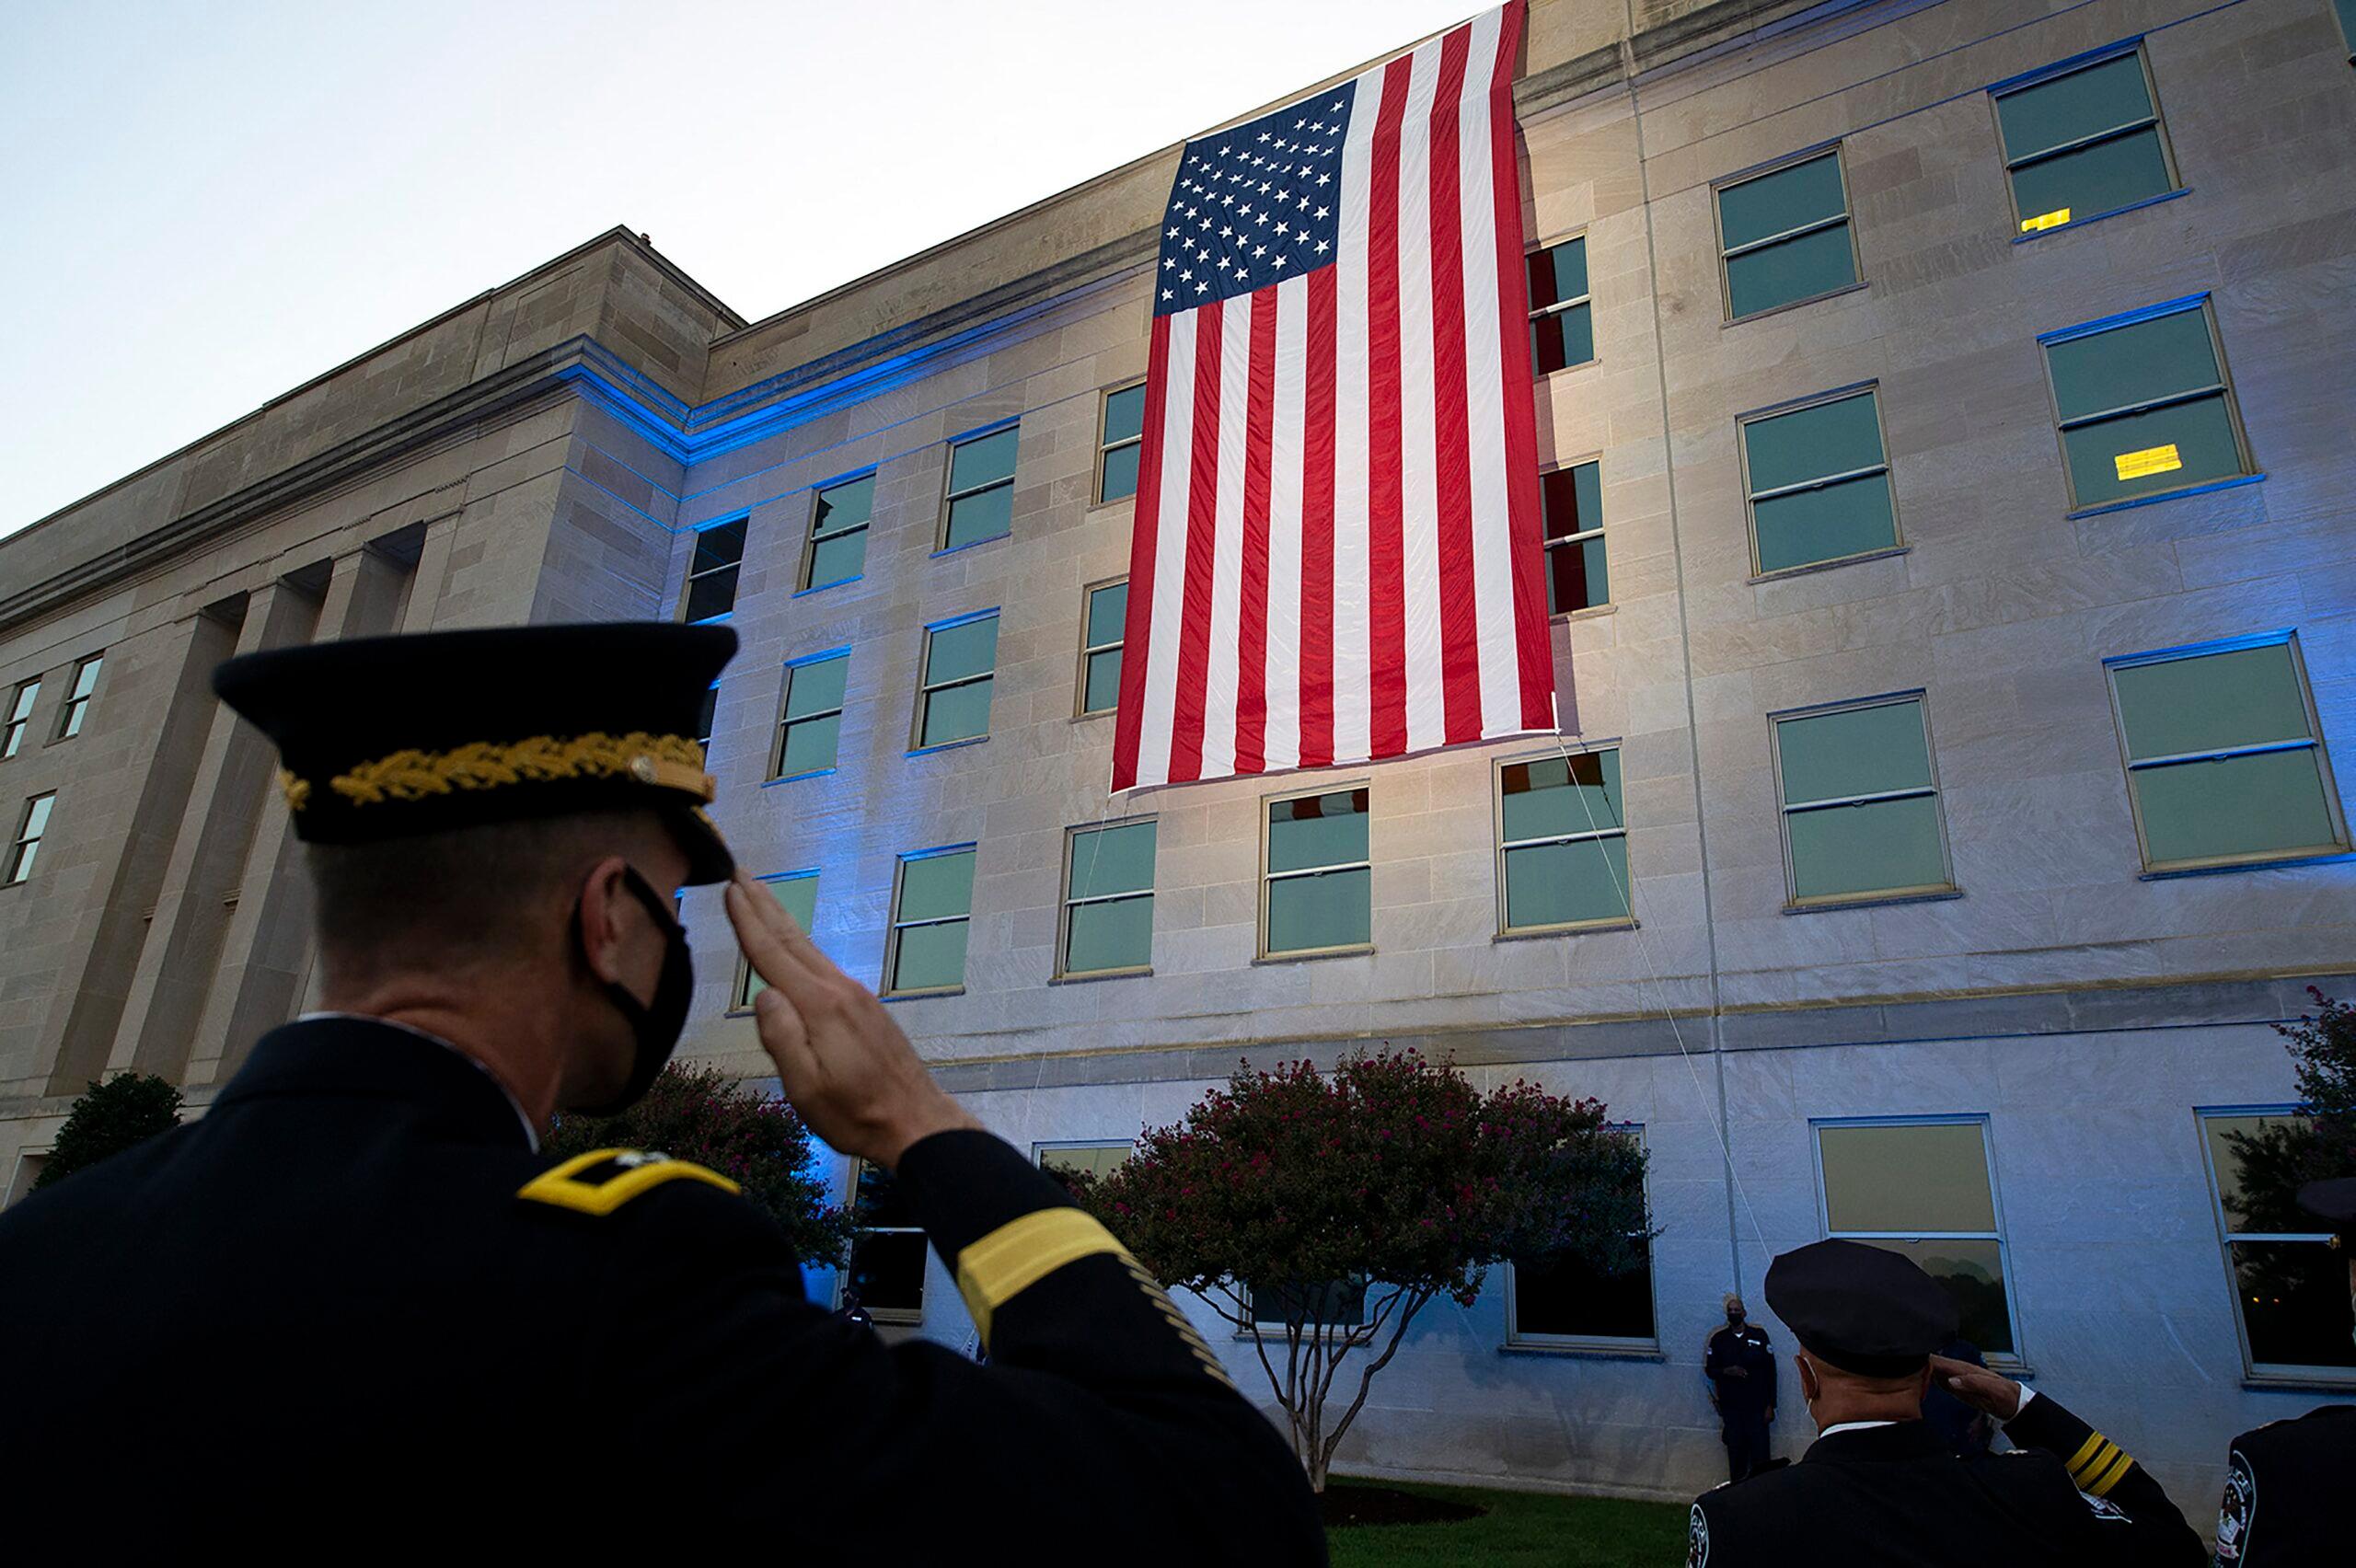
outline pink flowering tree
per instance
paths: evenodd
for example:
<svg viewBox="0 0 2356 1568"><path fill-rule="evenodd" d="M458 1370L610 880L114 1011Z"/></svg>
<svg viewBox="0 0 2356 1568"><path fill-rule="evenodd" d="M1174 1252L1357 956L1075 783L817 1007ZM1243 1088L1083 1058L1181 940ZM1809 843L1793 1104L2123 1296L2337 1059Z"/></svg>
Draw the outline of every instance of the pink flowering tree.
<svg viewBox="0 0 2356 1568"><path fill-rule="evenodd" d="M1334 1454L1420 1310L1443 1294L1469 1307L1492 1262L1571 1252L1608 1274L1634 1264L1648 1228L1641 1196L1644 1154L1634 1140L1610 1134L1600 1102L1561 1098L1518 1080L1484 1097L1453 1066L1389 1052L1344 1059L1327 1075L1305 1062L1265 1072L1244 1067L1173 1126L1145 1131L1133 1159L1102 1181L1079 1184L1079 1196L1165 1286L1197 1292L1253 1341L1298 1455L1321 1492Z"/></svg>

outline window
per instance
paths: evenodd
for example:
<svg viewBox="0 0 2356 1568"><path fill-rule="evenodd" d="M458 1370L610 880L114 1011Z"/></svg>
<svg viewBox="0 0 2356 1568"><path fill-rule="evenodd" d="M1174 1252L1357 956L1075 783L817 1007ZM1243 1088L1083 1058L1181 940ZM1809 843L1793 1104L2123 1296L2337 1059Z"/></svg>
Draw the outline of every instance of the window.
<svg viewBox="0 0 2356 1568"><path fill-rule="evenodd" d="M0 1208L11 1206L29 1194L38 1182L51 1157L50 1150L29 1150L20 1153L5 1200L0 1200Z"/></svg>
<svg viewBox="0 0 2356 1568"><path fill-rule="evenodd" d="M876 476L872 472L814 490L812 518L800 589L806 591L848 582L862 577Z"/></svg>
<svg viewBox="0 0 2356 1568"><path fill-rule="evenodd" d="M53 806L54 791L29 799L20 820L20 825L9 855L6 885L25 882L30 876Z"/></svg>
<svg viewBox="0 0 2356 1568"><path fill-rule="evenodd" d="M2349 45L2350 63L2356 64L2356 0L2333 0L2345 43Z"/></svg>
<svg viewBox="0 0 2356 1568"><path fill-rule="evenodd" d="M1146 388L1141 383L1104 394L1101 416L1099 473L1096 500L1100 504L1129 497L1135 494L1138 481Z"/></svg>
<svg viewBox="0 0 2356 1568"><path fill-rule="evenodd" d="M1265 825L1261 930L1263 956L1354 951L1370 946L1370 868L1368 788L1362 787L1283 797L1267 802Z"/></svg>
<svg viewBox="0 0 2356 1568"><path fill-rule="evenodd" d="M1357 1277L1302 1286L1258 1286L1242 1283L1243 1304L1254 1322L1265 1328L1284 1327L1297 1307L1304 1330L1318 1325L1359 1325L1365 1322L1366 1279Z"/></svg>
<svg viewBox="0 0 2356 1568"><path fill-rule="evenodd" d="M2206 1113L2200 1120L2247 1373L2356 1383L2356 1343L2351 1343L2347 1256L2295 1201L2296 1166L2281 1157L2289 1142L2305 1130L2307 1120L2290 1108Z"/></svg>
<svg viewBox="0 0 2356 1568"><path fill-rule="evenodd" d="M886 954L884 992L889 996L956 991L964 985L975 855L972 845L905 855L899 862Z"/></svg>
<svg viewBox="0 0 2356 1568"><path fill-rule="evenodd" d="M811 870L765 876L757 879L806 935L812 929L819 872ZM768 986L740 953L731 997L731 1008L740 1009L751 1007L754 999Z"/></svg>
<svg viewBox="0 0 2356 1568"><path fill-rule="evenodd" d="M947 550L1006 536L1011 532L1018 426L1010 426L952 444L947 500L940 549Z"/></svg>
<svg viewBox="0 0 2356 1568"><path fill-rule="evenodd" d="M1982 1118L1815 1124L1827 1236L1872 1244L1908 1258L1938 1281L1957 1301L1961 1336L1993 1362L2020 1360L2002 1236L1993 1193Z"/></svg>
<svg viewBox="0 0 2356 1568"><path fill-rule="evenodd" d="M2142 860L2147 870L2266 861L2343 851L2349 846L2294 635L2135 656L2108 663Z"/></svg>
<svg viewBox="0 0 2356 1568"><path fill-rule="evenodd" d="M1875 389L1866 388L1739 422L1755 571L1762 575L1892 548L1899 542Z"/></svg>
<svg viewBox="0 0 2356 1568"><path fill-rule="evenodd" d="M1943 828L1921 697L1911 696L1773 721L1773 730L1783 817L1788 885L1794 905L1951 890Z"/></svg>
<svg viewBox="0 0 2356 1568"><path fill-rule="evenodd" d="M1090 586L1084 592L1084 615L1079 675L1079 711L1081 716L1114 711L1118 706L1127 598L1126 578Z"/></svg>
<svg viewBox="0 0 2356 1568"><path fill-rule="evenodd" d="M73 738L82 732L102 665L103 654L91 654L76 663L61 715L56 738L62 740Z"/></svg>
<svg viewBox="0 0 2356 1568"><path fill-rule="evenodd" d="M40 688L41 682L37 678L23 683L17 687L8 709L4 731L0 731L0 761L14 757L17 753Z"/></svg>
<svg viewBox="0 0 2356 1568"><path fill-rule="evenodd" d="M1503 934L1623 924L1631 917L1619 749L1611 747L1566 755L1557 754L1498 764L1497 774L1499 931Z"/></svg>
<svg viewBox="0 0 2356 1568"><path fill-rule="evenodd" d="M1068 831L1057 976L1144 972L1150 965L1157 824L1150 819Z"/></svg>
<svg viewBox="0 0 2356 1568"><path fill-rule="evenodd" d="M1609 583L1604 538L1599 462L1589 461L1545 471L1541 478L1549 614L1559 614L1599 606L1609 603Z"/></svg>
<svg viewBox="0 0 2356 1568"><path fill-rule="evenodd" d="M913 745L919 750L985 737L988 732L999 613L995 610L928 628Z"/></svg>
<svg viewBox="0 0 2356 1568"><path fill-rule="evenodd" d="M1509 1342L1612 1350L1657 1348L1657 1335L1648 1234L1635 1232L1641 1261L1620 1274L1605 1274L1576 1256L1563 1255L1513 1262L1507 1286ZM1642 1125L1627 1124L1611 1129L1642 1144Z"/></svg>
<svg viewBox="0 0 2356 1568"><path fill-rule="evenodd" d="M1582 235L1529 253L1527 260L1534 368L1540 375L1595 360L1585 238Z"/></svg>
<svg viewBox="0 0 2356 1568"><path fill-rule="evenodd" d="M1127 1140L1044 1144L1034 1146L1034 1157L1041 1170L1070 1191L1082 1182L1101 1182L1124 1164L1134 1151L1134 1143Z"/></svg>
<svg viewBox="0 0 2356 1568"><path fill-rule="evenodd" d="M2019 233L2029 234L2103 216L2177 189L2142 52L2137 48L1992 92Z"/></svg>
<svg viewBox="0 0 2356 1568"><path fill-rule="evenodd" d="M1716 194L1728 318L1738 319L1784 306L1822 297L1854 284L1859 280L1839 149L1835 148L1718 188Z"/></svg>
<svg viewBox="0 0 2356 1568"><path fill-rule="evenodd" d="M779 735L771 773L773 778L797 778L831 771L836 766L849 656L848 651L838 651L787 664Z"/></svg>
<svg viewBox="0 0 2356 1568"><path fill-rule="evenodd" d="M700 751L709 758L710 743L715 726L716 708L719 686L716 680L708 688L699 707L696 741Z"/></svg>
<svg viewBox="0 0 2356 1568"><path fill-rule="evenodd" d="M911 1324L922 1321L927 1264L927 1237L890 1170L862 1160L853 1161L853 1244L844 1296L855 1294L858 1301L876 1322Z"/></svg>
<svg viewBox="0 0 2356 1568"><path fill-rule="evenodd" d="M2205 296L2047 335L2043 341L2073 508L2090 507L2196 487L2209 481L2253 473Z"/></svg>
<svg viewBox="0 0 2356 1568"><path fill-rule="evenodd" d="M682 617L688 622L703 622L730 615L735 601L740 567L745 541L747 519L742 518L699 530L690 564Z"/></svg>

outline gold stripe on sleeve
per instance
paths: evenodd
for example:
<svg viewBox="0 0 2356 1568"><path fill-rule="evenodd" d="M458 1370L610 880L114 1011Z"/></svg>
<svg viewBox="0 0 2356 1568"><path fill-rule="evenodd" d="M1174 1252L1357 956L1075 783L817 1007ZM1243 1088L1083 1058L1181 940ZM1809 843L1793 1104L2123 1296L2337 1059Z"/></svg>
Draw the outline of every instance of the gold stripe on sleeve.
<svg viewBox="0 0 2356 1568"><path fill-rule="evenodd" d="M2131 1455L2114 1447L2115 1460L2085 1484L2085 1490L2096 1498L2103 1497L2119 1482L2135 1465Z"/></svg>
<svg viewBox="0 0 2356 1568"><path fill-rule="evenodd" d="M2098 1431L2090 1434L2079 1449L2065 1461L2065 1467L2074 1482L2080 1480L2082 1472L2097 1456L2108 1441Z"/></svg>
<svg viewBox="0 0 2356 1568"><path fill-rule="evenodd" d="M1100 1253L1111 1253L1126 1260L1126 1251L1098 1221L1077 1208L1057 1207L1035 1211L1007 1223L963 1250L956 1262L956 1283L987 1346L993 1313L1009 1300L1049 1274L1080 1259Z"/></svg>

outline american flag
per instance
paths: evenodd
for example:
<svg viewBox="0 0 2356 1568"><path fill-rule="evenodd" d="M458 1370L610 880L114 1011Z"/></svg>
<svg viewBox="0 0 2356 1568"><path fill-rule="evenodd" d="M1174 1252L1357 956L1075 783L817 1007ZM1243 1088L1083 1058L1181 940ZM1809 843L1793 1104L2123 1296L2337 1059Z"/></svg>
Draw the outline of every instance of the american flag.
<svg viewBox="0 0 2356 1568"><path fill-rule="evenodd" d="M1184 146L1161 230L1114 759L1114 789L1354 763L1554 727L1511 85L1524 0L1514 0L1335 88Z"/></svg>

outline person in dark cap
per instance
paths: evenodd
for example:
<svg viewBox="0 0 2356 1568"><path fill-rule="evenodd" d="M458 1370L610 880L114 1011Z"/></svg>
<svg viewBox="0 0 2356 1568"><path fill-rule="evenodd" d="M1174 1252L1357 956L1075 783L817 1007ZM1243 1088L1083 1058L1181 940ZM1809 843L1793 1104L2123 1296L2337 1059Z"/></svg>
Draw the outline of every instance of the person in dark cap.
<svg viewBox="0 0 2356 1568"><path fill-rule="evenodd" d="M1957 1311L1946 1290L1908 1259L1883 1249L1835 1239L1775 1257L1764 1279L1767 1304L1796 1337L1796 1379L1820 1434L1797 1463L1703 1493L1690 1513L1689 1568L1745 1568L1749 1564L1897 1562L1931 1568L1982 1568L1989 1562L2200 1564L2201 1542L2154 1481L2113 1444L2055 1402L1992 1372L1933 1355L1957 1333ZM1923 1401L1934 1378L1958 1399L1999 1421L2017 1447L2004 1456L1959 1458L1922 1418Z"/></svg>
<svg viewBox="0 0 2356 1568"><path fill-rule="evenodd" d="M2235 1436L2229 1450L2228 1471L2217 1523L2214 1562L2218 1568L2266 1568L2347 1560L2356 1535L2349 1523L2348 1486L2356 1476L2356 1404L2324 1404L2298 1417L2270 1423ZM2356 1337L2356 1176L2308 1182L2297 1190L2296 1202L2332 1231L2332 1246L2346 1257L2350 1301L2350 1333Z"/></svg>
<svg viewBox="0 0 2356 1568"><path fill-rule="evenodd" d="M1110 1551L1152 1562L1322 1563L1324 1538L1302 1470L1184 1317L1104 1228L936 1086L878 998L835 966L733 863L704 809L713 795L695 729L700 702L735 645L727 628L616 625L476 631L319 645L237 658L215 672L215 690L278 744L281 788L311 882L323 1009L268 1032L201 1119L52 1185L0 1216L0 1342L11 1349L0 1453L11 1539L29 1562L364 1556L525 1548L539 1560L664 1547L696 1558L758 1532L790 1561L914 1562L1070 1557ZM990 1366L920 1340L895 1345L810 1301L783 1234L715 1171L653 1151L606 1148L556 1163L537 1149L555 1113L617 1111L644 1092L672 1051L688 1010L693 972L674 890L726 881L725 909L761 979L756 1032L791 1104L833 1149L893 1170L982 1330Z"/></svg>

